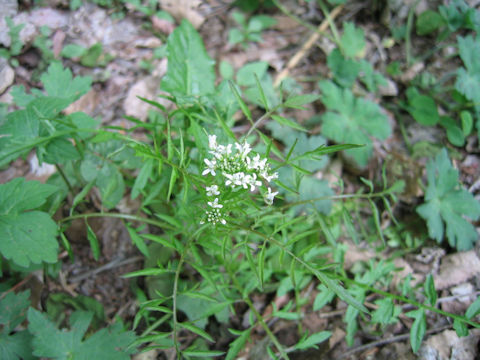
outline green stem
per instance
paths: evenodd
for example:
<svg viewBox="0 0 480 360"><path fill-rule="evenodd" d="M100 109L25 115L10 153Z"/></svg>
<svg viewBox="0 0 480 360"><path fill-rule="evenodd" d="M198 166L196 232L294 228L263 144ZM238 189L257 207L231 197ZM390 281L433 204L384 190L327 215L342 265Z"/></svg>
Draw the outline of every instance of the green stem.
<svg viewBox="0 0 480 360"><path fill-rule="evenodd" d="M176 230L172 226L166 223L162 222L156 220L133 215L118 213L88 213L86 214L80 214L69 216L60 220L59 219L59 223L64 223L72 220L79 219L87 219L91 217L103 217L118 218L131 221L136 221L145 223L156 226L162 228L172 230Z"/></svg>
<svg viewBox="0 0 480 360"><path fill-rule="evenodd" d="M257 319L260 324L279 351L281 356L285 359L289 359L288 355L276 337L265 322L261 314L257 310L254 305L248 297L246 297L243 299ZM237 277L231 271L228 265L226 268L230 277L240 294L242 294L244 289L238 281Z"/></svg>
<svg viewBox="0 0 480 360"><path fill-rule="evenodd" d="M66 184L69 190L72 194L73 196L74 191L72 186L65 174L63 170L60 166L59 164L55 164L55 166L57 171L60 175Z"/></svg>
<svg viewBox="0 0 480 360"><path fill-rule="evenodd" d="M336 26L331 17L330 13L327 8L323 1L324 0L318 0L318 3L329 25L335 40L335 42L339 48L342 53L344 53L343 48L337 27Z"/></svg>

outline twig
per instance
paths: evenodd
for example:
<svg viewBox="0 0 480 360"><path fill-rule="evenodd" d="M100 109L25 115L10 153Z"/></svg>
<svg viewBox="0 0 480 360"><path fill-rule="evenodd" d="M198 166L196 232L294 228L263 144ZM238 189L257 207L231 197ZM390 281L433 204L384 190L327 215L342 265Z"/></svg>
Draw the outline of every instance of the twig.
<svg viewBox="0 0 480 360"><path fill-rule="evenodd" d="M408 334L403 334L386 339L382 339L363 345L357 347L348 351L341 355L338 359L344 359L358 352L366 350L371 348L385 345L410 339L410 333L406 333ZM452 325L444 325L444 326L433 329L426 331L425 335L429 335L435 333L448 329L452 327Z"/></svg>
<svg viewBox="0 0 480 360"><path fill-rule="evenodd" d="M145 259L142 255L129 258L125 259L119 258L112 261L106 264L82 274L73 277L68 280L71 283L79 282L90 277L102 272L118 267L139 261Z"/></svg>
<svg viewBox="0 0 480 360"><path fill-rule="evenodd" d="M288 76L289 72L294 68L307 53L310 49L320 37L320 35L326 31L329 25L328 19L325 19L318 27L316 32L312 33L311 35L301 48L289 61L285 69L282 70L277 76L274 83L274 87L278 86L283 79ZM343 5L340 5L333 9L333 10L330 14L330 21L333 21L340 13L343 8Z"/></svg>

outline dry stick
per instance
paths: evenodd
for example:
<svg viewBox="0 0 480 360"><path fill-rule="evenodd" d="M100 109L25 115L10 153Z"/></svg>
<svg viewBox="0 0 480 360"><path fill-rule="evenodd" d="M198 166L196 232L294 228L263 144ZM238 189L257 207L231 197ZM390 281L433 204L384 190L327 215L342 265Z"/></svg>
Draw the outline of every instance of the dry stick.
<svg viewBox="0 0 480 360"><path fill-rule="evenodd" d="M118 267L139 261L145 258L141 256L135 256L133 257L124 259L120 258L115 259L108 263L99 267L81 274L73 277L69 278L69 283L75 283L83 280L102 272Z"/></svg>
<svg viewBox="0 0 480 360"><path fill-rule="evenodd" d="M381 339L358 347L346 352L338 358L338 360L346 358L352 355L357 352L363 351L375 347L385 345L396 342L407 340L410 338L410 333L406 333L408 334L404 334L385 339ZM426 331L425 335L429 335L435 333L448 329L452 327L452 325L444 325L444 326L433 329Z"/></svg>
<svg viewBox="0 0 480 360"><path fill-rule="evenodd" d="M287 76L291 69L293 69L306 54L308 51L315 43L320 37L321 33L325 32L330 24L327 18L318 26L317 32L312 33L308 40L304 43L300 50L291 58L287 65L276 78L274 84L275 87L279 85L282 80ZM333 10L330 14L330 20L333 21L339 14L343 8L343 5L340 5L333 9Z"/></svg>

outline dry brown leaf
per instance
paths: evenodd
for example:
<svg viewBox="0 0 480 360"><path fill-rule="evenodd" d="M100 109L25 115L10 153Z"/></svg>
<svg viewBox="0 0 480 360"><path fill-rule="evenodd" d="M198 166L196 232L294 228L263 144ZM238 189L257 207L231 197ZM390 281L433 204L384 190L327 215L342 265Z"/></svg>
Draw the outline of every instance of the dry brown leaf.
<svg viewBox="0 0 480 360"><path fill-rule="evenodd" d="M162 9L170 14L178 21L184 18L191 22L194 27L197 28L201 26L205 20L205 18L199 11L199 7L203 2L199 0L159 0L159 3Z"/></svg>
<svg viewBox="0 0 480 360"><path fill-rule="evenodd" d="M445 256L442 260L438 276L435 277L435 288L438 290L442 290L452 286L466 282L469 279L473 277L478 277L480 274L480 260L474 250L464 252L460 252Z"/></svg>

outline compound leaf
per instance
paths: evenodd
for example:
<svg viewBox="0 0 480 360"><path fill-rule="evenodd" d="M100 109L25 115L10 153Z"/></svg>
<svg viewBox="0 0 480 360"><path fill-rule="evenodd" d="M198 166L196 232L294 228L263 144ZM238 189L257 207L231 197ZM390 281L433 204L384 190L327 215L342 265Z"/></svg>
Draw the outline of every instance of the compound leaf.
<svg viewBox="0 0 480 360"><path fill-rule="evenodd" d="M73 78L72 73L69 68L64 69L60 62L53 62L48 68L47 72L41 76L41 80L48 95L52 97L67 98L72 102L76 100L84 94L89 91L92 79L89 77L77 77Z"/></svg>

